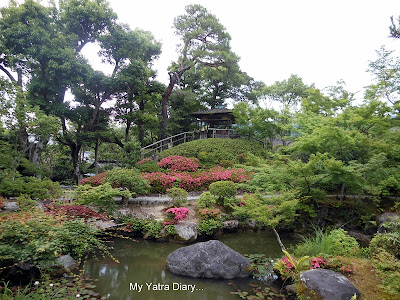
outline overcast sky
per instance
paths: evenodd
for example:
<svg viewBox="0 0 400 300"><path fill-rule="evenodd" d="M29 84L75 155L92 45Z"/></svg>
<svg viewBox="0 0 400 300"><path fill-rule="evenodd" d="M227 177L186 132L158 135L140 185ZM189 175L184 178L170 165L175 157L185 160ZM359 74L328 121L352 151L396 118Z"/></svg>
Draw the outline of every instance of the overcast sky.
<svg viewBox="0 0 400 300"><path fill-rule="evenodd" d="M306 84L315 83L316 87L321 89L335 84L338 80L344 79L350 92L359 92L356 97L361 99L364 86L370 84L371 76L365 72L368 67L368 62L376 58L376 52L383 44L398 53L400 49L400 40L389 39L390 16L400 16L400 0L334 0L283 0L278 1L260 0L235 1L219 0L199 0L195 1L179 0L157 0L145 1L109 0L111 6L117 14L120 22L129 24L132 29L139 28L152 32L156 39L162 42L162 54L154 66L158 70L159 80L167 84L168 79L167 66L177 58L176 46L179 41L172 30L173 19L177 16L183 14L185 5L196 3L204 6L220 20L232 37L231 45L234 52L241 58L240 63L241 69L257 80L263 81L268 85L286 79L292 74L300 76ZM0 0L0 6L7 5L8 0ZM93 53L90 46L85 49L85 53ZM105 66L97 65L105 70Z"/></svg>

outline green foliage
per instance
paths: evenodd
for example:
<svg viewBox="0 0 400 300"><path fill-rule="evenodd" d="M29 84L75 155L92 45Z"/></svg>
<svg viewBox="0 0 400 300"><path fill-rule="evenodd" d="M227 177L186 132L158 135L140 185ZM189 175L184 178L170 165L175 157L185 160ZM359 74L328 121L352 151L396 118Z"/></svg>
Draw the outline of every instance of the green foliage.
<svg viewBox="0 0 400 300"><path fill-rule="evenodd" d="M347 234L348 233L344 230L340 228L330 231L329 233L320 229L316 229L315 236L310 238L304 237L302 238L302 242L295 247L294 252L296 256L301 256L305 255L314 256L321 254L333 256L342 255L349 256L356 255L359 251L359 245L355 239Z"/></svg>
<svg viewBox="0 0 400 300"><path fill-rule="evenodd" d="M148 182L144 181L141 175L138 171L134 169L120 168L114 168L106 173L104 183L108 183L114 188L124 188L129 190L132 194L132 196L135 196L148 193L149 187Z"/></svg>
<svg viewBox="0 0 400 300"><path fill-rule="evenodd" d="M204 139L202 140L197 140L178 145L178 146L165 150L161 153L161 157L166 157L172 155L178 155L188 157L194 157L199 158L200 162L210 166L215 165L223 161L228 160L234 163L238 163L238 154L245 153L250 153L263 158L265 151L259 143L253 141L240 139Z"/></svg>
<svg viewBox="0 0 400 300"><path fill-rule="evenodd" d="M382 286L380 286L394 298L392 299L397 299L400 295L399 287L400 285L400 263L399 259L392 254L388 252L382 248L376 248L373 256L373 260L374 264L377 268L378 274L382 281Z"/></svg>
<svg viewBox="0 0 400 300"><path fill-rule="evenodd" d="M10 259L16 262L29 262L40 265L54 262L57 257L62 254L69 254L77 259L83 256L86 252L95 248L105 249L104 245L96 238L97 230L90 226L85 224L83 220L65 220L53 215L47 215L39 210L30 210L12 214L8 214L1 217L1 221L2 227L0 231L0 260Z"/></svg>
<svg viewBox="0 0 400 300"><path fill-rule="evenodd" d="M223 224L221 220L217 220L212 218L208 218L203 220L198 224L197 229L197 230L200 235L210 235L208 236L215 234L217 231L222 229L223 228Z"/></svg>
<svg viewBox="0 0 400 300"><path fill-rule="evenodd" d="M23 210L30 210L38 206L38 201L34 200L31 199L31 197L23 194L17 198L17 203L19 208Z"/></svg>
<svg viewBox="0 0 400 300"><path fill-rule="evenodd" d="M281 194L270 197L264 197L260 195L245 195L243 199L241 199L238 205L232 207L233 211L232 214L236 217L241 219L245 218L251 218L260 223L271 228L275 228L279 226L286 225L292 223L297 215L296 211L299 204L299 200L294 193L285 192Z"/></svg>
<svg viewBox="0 0 400 300"><path fill-rule="evenodd" d="M203 192L199 197L199 198L196 203L197 203L197 207L200 209L207 208L211 208L216 202L215 198L208 190L207 192Z"/></svg>
<svg viewBox="0 0 400 300"><path fill-rule="evenodd" d="M111 214L115 209L115 202L113 198L119 196L129 198L131 194L125 190L114 189L108 182L99 186L95 187L88 185L81 185L76 189L75 194L75 199L78 204L93 205L98 206L101 211L106 211Z"/></svg>
<svg viewBox="0 0 400 300"><path fill-rule="evenodd" d="M158 166L157 162L151 161L149 161L135 166L136 168L142 172L151 173L158 172L162 171L162 168Z"/></svg>
<svg viewBox="0 0 400 300"><path fill-rule="evenodd" d="M143 234L149 238L160 238L160 233L163 228L162 224L160 221L152 220L147 220L144 225L143 228Z"/></svg>
<svg viewBox="0 0 400 300"><path fill-rule="evenodd" d="M1 195L10 197L11 196L17 197L23 194L30 196L32 198L40 200L45 199L54 199L60 197L62 193L59 184L48 179L40 179L33 177L22 177L18 174L13 178L11 174L3 171L0 175L0 193Z"/></svg>
<svg viewBox="0 0 400 300"><path fill-rule="evenodd" d="M217 202L220 204L228 206L228 203L225 203L225 199L228 199L236 196L237 192L237 187L235 183L231 181L219 181L212 183L209 187L209 191L213 196L217 197Z"/></svg>
<svg viewBox="0 0 400 300"><path fill-rule="evenodd" d="M384 233L377 233L371 241L369 246L372 252L373 253L377 252L380 247L395 257L400 258L400 222L390 222L384 223L385 227L388 231Z"/></svg>
<svg viewBox="0 0 400 300"><path fill-rule="evenodd" d="M172 236L174 236L176 234L176 230L175 225L171 224L167 225L164 228L167 234L167 235Z"/></svg>
<svg viewBox="0 0 400 300"><path fill-rule="evenodd" d="M167 190L168 197L169 196L173 201L173 205L178 207L181 206L187 202L187 199L188 195L187 191L181 188L177 187L173 187Z"/></svg>

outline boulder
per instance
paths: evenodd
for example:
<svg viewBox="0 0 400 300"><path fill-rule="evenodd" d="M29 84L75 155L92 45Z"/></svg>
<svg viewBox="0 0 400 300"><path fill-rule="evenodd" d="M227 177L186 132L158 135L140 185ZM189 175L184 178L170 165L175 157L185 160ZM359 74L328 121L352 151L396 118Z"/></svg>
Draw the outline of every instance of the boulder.
<svg viewBox="0 0 400 300"><path fill-rule="evenodd" d="M173 242L180 243L184 244L194 242L197 238L198 233L197 232L197 227L195 223L189 222L180 222L176 224L175 225L176 233L174 237Z"/></svg>
<svg viewBox="0 0 400 300"><path fill-rule="evenodd" d="M211 241L197 243L190 246L180 248L169 254L166 263L167 269L174 274L200 278L228 279L244 277L247 277L251 275L251 262L245 257L219 241L215 240L209 240Z"/></svg>
<svg viewBox="0 0 400 300"><path fill-rule="evenodd" d="M69 255L64 255L57 258L56 263L56 264L48 266L47 269L47 273L52 277L61 277L77 268L79 265L79 261L76 260Z"/></svg>
<svg viewBox="0 0 400 300"><path fill-rule="evenodd" d="M300 279L302 283L306 286L306 288L315 292L324 300L348 300L352 298L356 293L359 298L361 294L345 276L339 273L335 272L331 270L323 269L311 269L313 270L304 271L300 273Z"/></svg>
<svg viewBox="0 0 400 300"><path fill-rule="evenodd" d="M79 265L79 261L76 260L69 255L63 255L56 259L57 264L61 265L62 266L66 269L70 271L71 271L78 267Z"/></svg>
<svg viewBox="0 0 400 300"><path fill-rule="evenodd" d="M239 227L239 221L235 220L228 220L223 222L223 230L229 232L233 232L238 231Z"/></svg>
<svg viewBox="0 0 400 300"><path fill-rule="evenodd" d="M18 204L16 202L6 201L8 202L4 202L4 205L2 209L10 212L15 212L19 210Z"/></svg>
<svg viewBox="0 0 400 300"><path fill-rule="evenodd" d="M400 215L395 213L387 212L378 216L377 218L378 232L381 233L387 232L388 230L382 226L384 223L391 222L399 222L400 220Z"/></svg>

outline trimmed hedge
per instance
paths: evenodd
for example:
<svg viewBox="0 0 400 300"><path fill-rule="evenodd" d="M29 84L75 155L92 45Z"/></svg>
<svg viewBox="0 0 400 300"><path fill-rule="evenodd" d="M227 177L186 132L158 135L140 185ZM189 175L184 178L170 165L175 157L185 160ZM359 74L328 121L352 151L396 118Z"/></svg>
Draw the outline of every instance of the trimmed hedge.
<svg viewBox="0 0 400 300"><path fill-rule="evenodd" d="M222 139L214 138L212 139L197 140L178 145L178 146L165 150L160 154L162 158L173 155L178 155L188 157L197 157L202 163L209 164L217 164L223 162L230 161L233 163L239 163L239 154L250 153L260 157L265 157L265 151L260 144L254 141L243 139Z"/></svg>

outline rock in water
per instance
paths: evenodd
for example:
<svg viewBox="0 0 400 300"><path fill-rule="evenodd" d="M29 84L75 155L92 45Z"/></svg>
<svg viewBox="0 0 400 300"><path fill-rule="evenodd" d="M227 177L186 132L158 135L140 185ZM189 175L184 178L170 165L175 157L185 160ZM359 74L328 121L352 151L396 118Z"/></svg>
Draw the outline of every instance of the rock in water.
<svg viewBox="0 0 400 300"><path fill-rule="evenodd" d="M225 279L229 279L241 277L247 277L251 275L251 265L249 260L245 257L219 241L215 240L198 243L190 246L180 248L169 254L166 263L167 269L174 274L183 275L193 277Z"/></svg>
<svg viewBox="0 0 400 300"><path fill-rule="evenodd" d="M173 241L177 243L181 243L183 244L193 242L197 239L197 228L195 223L187 222L180 222L175 225L176 231L176 233Z"/></svg>
<svg viewBox="0 0 400 300"><path fill-rule="evenodd" d="M347 278L343 275L334 271L325 269L313 269L311 270L301 272L300 276L300 280L304 283L307 288L316 292L320 295L323 300L348 300L352 298L356 293L358 298L362 294L355 288Z"/></svg>

